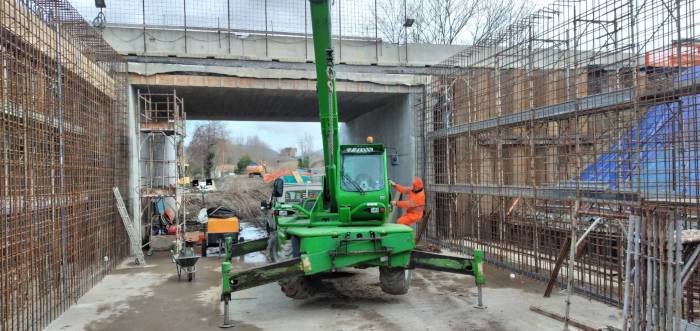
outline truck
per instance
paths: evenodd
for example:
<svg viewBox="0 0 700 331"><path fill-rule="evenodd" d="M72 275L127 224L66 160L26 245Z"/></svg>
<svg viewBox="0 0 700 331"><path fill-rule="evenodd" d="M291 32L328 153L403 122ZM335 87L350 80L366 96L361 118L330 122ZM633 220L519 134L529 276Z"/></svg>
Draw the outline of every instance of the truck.
<svg viewBox="0 0 700 331"><path fill-rule="evenodd" d="M271 206L275 215L273 228L268 237L236 244L226 237L226 256L222 265L221 299L224 303L224 327L230 327L228 306L233 292L278 281L284 295L294 299L306 299L313 295L317 276L335 272L343 268L379 268L380 290L393 295L407 294L410 286L411 272L416 267L472 275L479 289L479 298L481 303L481 287L485 281L482 268L483 256L481 251L475 250L473 256L451 256L416 250L414 229L408 226L390 223L391 205L391 187L389 183L386 147L378 143L356 144L339 144L338 117L334 56L331 40L330 0L309 0L310 5L317 84L316 90L321 126L323 153L325 167L322 182L322 190L313 203L284 203ZM245 270L234 269L231 257L267 250L270 260L269 264ZM272 195L279 198L283 196L285 182L275 181Z"/></svg>

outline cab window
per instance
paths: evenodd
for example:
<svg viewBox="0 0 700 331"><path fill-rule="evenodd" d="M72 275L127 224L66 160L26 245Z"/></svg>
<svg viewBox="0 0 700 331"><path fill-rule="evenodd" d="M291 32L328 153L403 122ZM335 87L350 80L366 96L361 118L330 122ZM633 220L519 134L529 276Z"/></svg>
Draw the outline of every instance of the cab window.
<svg viewBox="0 0 700 331"><path fill-rule="evenodd" d="M372 154L342 154L341 159L342 159L341 176L340 181L342 190L350 192L360 192L377 191L383 189L386 181L384 175L383 154L377 153Z"/></svg>

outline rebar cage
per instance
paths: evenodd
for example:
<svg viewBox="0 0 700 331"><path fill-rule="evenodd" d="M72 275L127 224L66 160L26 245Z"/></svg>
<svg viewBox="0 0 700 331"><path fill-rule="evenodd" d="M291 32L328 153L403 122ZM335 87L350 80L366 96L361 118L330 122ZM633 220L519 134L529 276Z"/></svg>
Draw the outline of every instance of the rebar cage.
<svg viewBox="0 0 700 331"><path fill-rule="evenodd" d="M667 297L674 296L678 308L668 308L668 314L697 320L700 278L696 272L677 297L661 275L670 269L674 280L682 274L677 269L694 246L693 240L680 241L680 234L698 227L700 145L698 144L700 71L700 49L695 20L698 8L694 0L591 0L555 2L436 66L423 102L416 106L417 121L423 140L418 152L427 187L429 205L433 210L427 235L434 243L464 252L482 247L489 262L538 279L548 280L568 238L580 236L591 224L599 220L582 243L582 252L573 269L563 267L559 279L562 285L572 270L575 289L589 296L613 304L624 306L625 281L636 285L627 304L640 303L635 317L652 322L653 312L645 316L646 308L659 307ZM628 228L640 244L627 264L627 238ZM638 272L625 272L625 265L636 265Z"/></svg>
<svg viewBox="0 0 700 331"><path fill-rule="evenodd" d="M126 64L102 38L66 0L0 0L0 148L0 330L41 330L71 305L128 254L128 243L118 215L112 187L119 187L122 192L127 192Z"/></svg>

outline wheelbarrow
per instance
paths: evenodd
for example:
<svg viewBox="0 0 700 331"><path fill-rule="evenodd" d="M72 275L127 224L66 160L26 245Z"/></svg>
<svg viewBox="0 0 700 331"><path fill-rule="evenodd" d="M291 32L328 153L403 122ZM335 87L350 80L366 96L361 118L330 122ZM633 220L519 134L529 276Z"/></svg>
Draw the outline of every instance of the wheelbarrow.
<svg viewBox="0 0 700 331"><path fill-rule="evenodd" d="M186 244L186 246L182 248L178 254L172 254L172 259L176 266L178 276L178 280L180 280L183 273L186 275L188 281L192 281L196 272L196 264L200 256L195 253L193 248L191 244Z"/></svg>

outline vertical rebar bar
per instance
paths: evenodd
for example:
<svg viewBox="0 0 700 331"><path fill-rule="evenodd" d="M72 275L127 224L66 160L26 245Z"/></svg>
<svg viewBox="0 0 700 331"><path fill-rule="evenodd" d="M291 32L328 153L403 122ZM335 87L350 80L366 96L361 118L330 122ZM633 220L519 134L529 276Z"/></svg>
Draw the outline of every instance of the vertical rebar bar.
<svg viewBox="0 0 700 331"><path fill-rule="evenodd" d="M632 270L632 254L634 242L635 225L637 221L637 216L631 215L628 221L627 242L625 262L624 267L624 286L622 320L622 330L627 330L630 310L630 300L634 300L630 296L630 281Z"/></svg>
<svg viewBox="0 0 700 331"><path fill-rule="evenodd" d="M373 19L374 23L374 33L375 55L375 60L378 65L379 62L379 46L380 40L379 42L378 27L378 15L377 0L374 0L374 15Z"/></svg>

